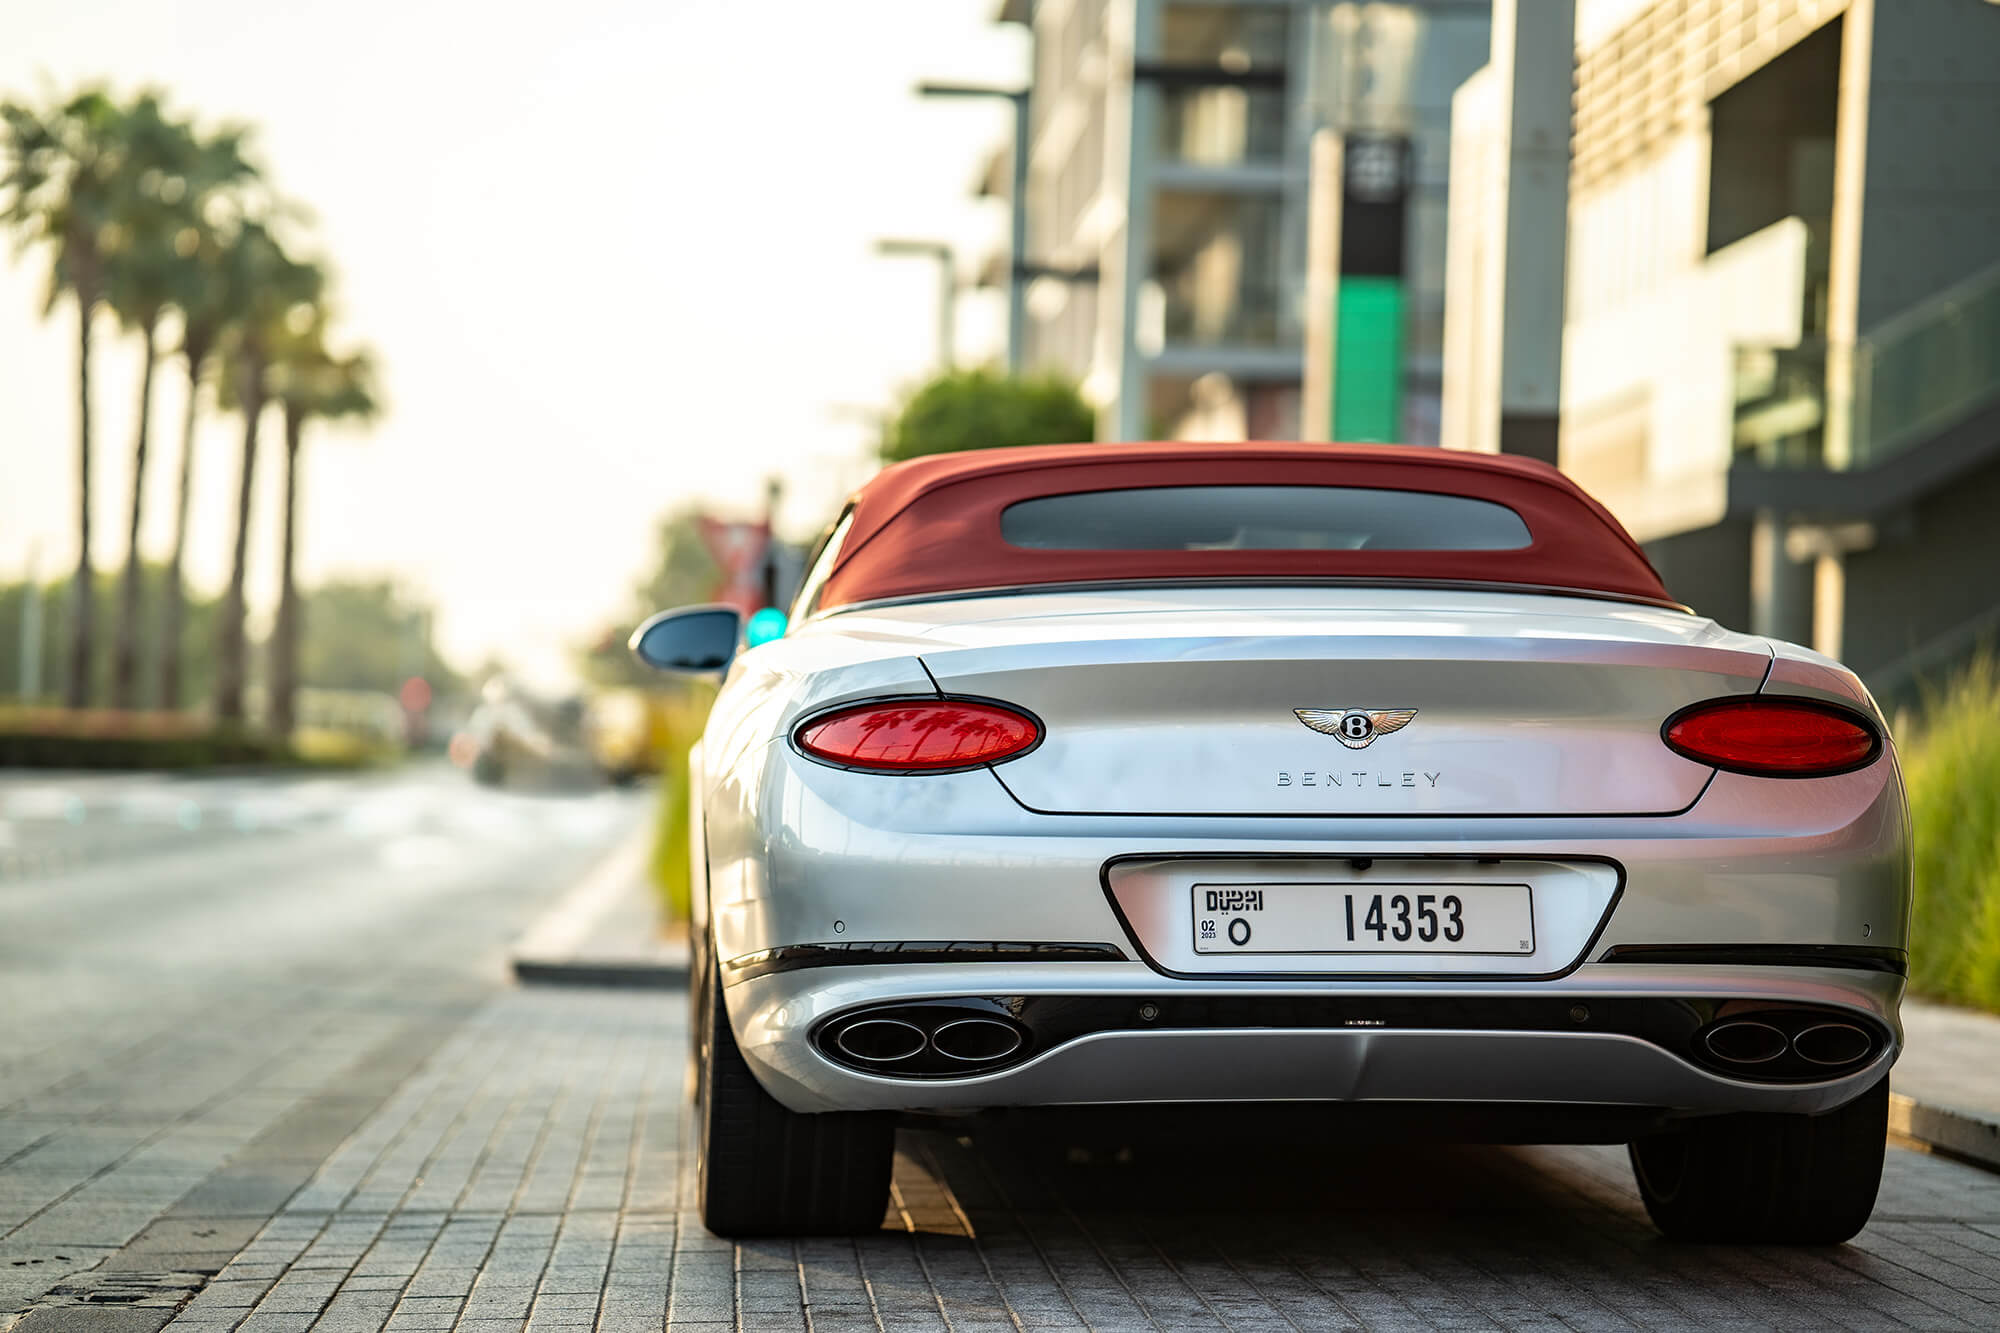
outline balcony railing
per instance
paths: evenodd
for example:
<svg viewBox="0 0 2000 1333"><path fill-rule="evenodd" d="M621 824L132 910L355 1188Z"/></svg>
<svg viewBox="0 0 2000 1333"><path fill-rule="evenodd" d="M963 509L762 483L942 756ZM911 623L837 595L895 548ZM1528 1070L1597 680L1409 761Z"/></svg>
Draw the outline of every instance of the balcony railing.
<svg viewBox="0 0 2000 1333"><path fill-rule="evenodd" d="M1867 468L1909 450L2000 397L2000 265L1995 265L1926 300L1847 346L1812 340L1787 348L1744 346L1736 348L1734 434L1735 449L1765 467Z"/></svg>
<svg viewBox="0 0 2000 1333"><path fill-rule="evenodd" d="M1863 467L1918 443L2000 395L2000 265L1994 266L1885 324L1857 344L1854 371L1854 434L1851 466Z"/></svg>

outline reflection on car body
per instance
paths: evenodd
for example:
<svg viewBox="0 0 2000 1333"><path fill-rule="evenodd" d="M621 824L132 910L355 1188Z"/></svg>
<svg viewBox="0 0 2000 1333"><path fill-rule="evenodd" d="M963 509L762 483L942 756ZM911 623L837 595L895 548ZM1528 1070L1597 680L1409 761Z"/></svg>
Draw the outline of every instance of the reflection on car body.
<svg viewBox="0 0 2000 1333"><path fill-rule="evenodd" d="M1805 648L1727 630L1673 602L1634 541L1556 470L1519 460L1384 447L1253 445L1026 448L923 459L886 470L856 494L814 559L784 638L740 653L735 612L706 607L655 617L633 639L649 663L727 674L691 769L700 1202L721 1234L871 1229L882 1216L896 1114L1010 1107L1298 1102L1405 1106L1461 1136L1628 1143L1647 1208L1669 1235L1720 1240L1838 1241L1866 1222L1876 1193L1904 975L1911 874L1902 786L1880 713L1851 672Z"/></svg>

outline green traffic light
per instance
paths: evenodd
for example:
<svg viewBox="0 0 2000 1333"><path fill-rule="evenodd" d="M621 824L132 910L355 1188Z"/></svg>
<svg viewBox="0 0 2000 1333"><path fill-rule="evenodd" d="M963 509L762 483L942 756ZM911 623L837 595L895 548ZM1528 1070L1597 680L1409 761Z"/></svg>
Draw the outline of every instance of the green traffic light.
<svg viewBox="0 0 2000 1333"><path fill-rule="evenodd" d="M755 647L783 636L787 627L787 617L785 612L775 607L765 607L750 615L745 628L745 640L748 647Z"/></svg>

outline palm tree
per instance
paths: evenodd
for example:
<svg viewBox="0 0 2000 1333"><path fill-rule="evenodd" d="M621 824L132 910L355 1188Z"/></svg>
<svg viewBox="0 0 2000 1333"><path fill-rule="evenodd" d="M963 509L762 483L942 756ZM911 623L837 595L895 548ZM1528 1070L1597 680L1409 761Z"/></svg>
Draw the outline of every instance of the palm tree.
<svg viewBox="0 0 2000 1333"><path fill-rule="evenodd" d="M234 313L226 260L244 204L241 193L260 173L246 156L247 129L229 128L208 139L196 139L186 177L188 216L174 238L175 265L170 269L171 302L181 319L180 352L185 363L187 390L181 434L181 453L172 542L165 582L160 638L158 706L178 709L182 696L181 638L185 609L184 559L193 474L195 434L203 376L222 332Z"/></svg>
<svg viewBox="0 0 2000 1333"><path fill-rule="evenodd" d="M52 253L45 314L52 313L65 294L73 295L78 311L78 559L72 591L71 634L65 686L66 705L79 709L90 701L94 617L90 528L92 440L90 418L90 369L93 317L105 291L103 241L116 236L114 211L124 151L121 112L101 88L90 88L44 113L10 101L0 106L9 156L0 186L8 198L0 220L17 233L22 249L39 243Z"/></svg>
<svg viewBox="0 0 2000 1333"><path fill-rule="evenodd" d="M298 466L304 427L310 420L373 419L380 407L374 358L365 348L337 357L328 351L325 341L327 313L323 305L295 308L283 334L273 342L270 386L283 409L285 454L280 600L269 652L270 727L280 736L288 735L294 727L301 611L295 579L296 526Z"/></svg>
<svg viewBox="0 0 2000 1333"><path fill-rule="evenodd" d="M156 94L143 93L124 115L125 156L119 176L112 246L107 247L105 272L109 304L127 328L142 338L142 365L127 539L127 558L120 591L120 611L112 661L112 706L129 709L136 703L142 563L139 541L151 417L151 396L158 355L158 327L174 295L176 270L188 261L175 248L184 230L194 222L189 176L197 148L190 128L167 118Z"/></svg>
<svg viewBox="0 0 2000 1333"><path fill-rule="evenodd" d="M239 229L224 261L229 307L236 313L226 386L245 420L230 581L220 609L215 714L223 721L242 721L247 670L245 631L245 583L259 423L268 399L266 379L273 339L280 334L291 311L317 301L325 279L319 267L290 258L265 223L248 220Z"/></svg>

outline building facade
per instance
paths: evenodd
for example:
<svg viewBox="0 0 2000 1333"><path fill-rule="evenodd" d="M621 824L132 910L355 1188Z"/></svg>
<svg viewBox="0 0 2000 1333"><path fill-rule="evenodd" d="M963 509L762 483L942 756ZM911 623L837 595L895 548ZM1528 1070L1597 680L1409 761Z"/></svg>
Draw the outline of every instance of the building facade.
<svg viewBox="0 0 2000 1333"><path fill-rule="evenodd" d="M999 18L1029 26L1035 39L1028 168L1026 365L1072 374L1100 409L1100 438L1291 438L1300 436L1312 137L1323 128L1407 142L1409 171L1395 435L1414 443L1436 443L1443 323L1445 223L1451 93L1487 56L1487 0L1393 4L1314 0L1006 0Z"/></svg>
<svg viewBox="0 0 2000 1333"><path fill-rule="evenodd" d="M1579 0L1559 463L1610 506L1646 545L1676 593L1725 622L1810 643L1848 660L1887 692L1902 692L2000 626L2000 443L2000 135L2000 6L1984 0Z"/></svg>

